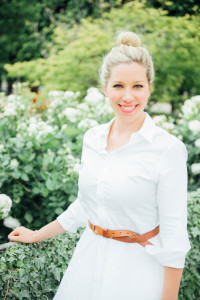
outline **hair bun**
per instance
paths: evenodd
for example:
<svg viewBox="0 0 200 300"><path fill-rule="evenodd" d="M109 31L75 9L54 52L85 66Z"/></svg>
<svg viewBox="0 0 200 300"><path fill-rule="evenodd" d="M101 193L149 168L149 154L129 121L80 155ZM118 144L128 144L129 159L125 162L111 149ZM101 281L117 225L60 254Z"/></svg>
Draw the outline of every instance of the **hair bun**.
<svg viewBox="0 0 200 300"><path fill-rule="evenodd" d="M139 47L141 43L141 41L139 37L139 36L132 32L128 31L123 31L125 32L122 32L118 35L117 40L117 46L124 45L135 47Z"/></svg>

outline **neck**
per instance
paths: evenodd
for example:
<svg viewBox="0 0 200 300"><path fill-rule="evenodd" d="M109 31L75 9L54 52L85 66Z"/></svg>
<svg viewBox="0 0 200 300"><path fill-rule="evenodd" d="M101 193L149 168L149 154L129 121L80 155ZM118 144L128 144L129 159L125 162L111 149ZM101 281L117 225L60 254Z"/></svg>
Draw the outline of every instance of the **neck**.
<svg viewBox="0 0 200 300"><path fill-rule="evenodd" d="M137 118L130 122L126 122L124 121L120 118L116 116L116 117L112 125L112 126L111 130L114 135L122 136L123 135L130 135L134 132L135 132L139 131L145 119L145 114L144 112L137 117Z"/></svg>

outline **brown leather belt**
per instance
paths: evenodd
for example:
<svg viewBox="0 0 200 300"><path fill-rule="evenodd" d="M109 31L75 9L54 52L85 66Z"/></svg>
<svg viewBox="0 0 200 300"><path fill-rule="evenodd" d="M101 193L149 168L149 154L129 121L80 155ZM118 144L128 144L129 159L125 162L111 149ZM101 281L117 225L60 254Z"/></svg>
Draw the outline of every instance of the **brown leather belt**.
<svg viewBox="0 0 200 300"><path fill-rule="evenodd" d="M88 220L89 226L95 234L101 235L104 237L114 239L122 242L133 243L138 243L143 246L145 247L147 245L151 245L153 244L149 242L148 239L152 238L158 234L159 232L159 226L158 226L154 229L153 230L141 235L138 234L134 232L127 230L110 230L106 228L102 228L96 225L94 225L89 221Z"/></svg>

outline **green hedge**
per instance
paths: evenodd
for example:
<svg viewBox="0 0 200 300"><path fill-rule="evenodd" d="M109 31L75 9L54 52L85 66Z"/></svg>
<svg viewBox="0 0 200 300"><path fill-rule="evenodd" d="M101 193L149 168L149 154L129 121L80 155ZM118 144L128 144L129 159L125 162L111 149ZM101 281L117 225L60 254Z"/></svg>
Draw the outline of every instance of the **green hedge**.
<svg viewBox="0 0 200 300"><path fill-rule="evenodd" d="M65 270L71 258L74 248L82 233L82 229L75 234L71 234L67 233L49 240L36 244L20 244L7 249L1 253L0 260L0 295L1 299L52 299L54 295ZM195 192L188 193L188 230L192 248L189 253L186 260L186 265L183 273L179 295L179 300L195 300L200 299L200 261L199 257L200 249L200 189Z"/></svg>
<svg viewBox="0 0 200 300"><path fill-rule="evenodd" d="M52 299L56 291L60 281L72 256L76 244L80 237L82 231L80 230L75 234L67 233L37 244L24 244L18 243L2 252L0 258L0 299L42 299L40 300Z"/></svg>

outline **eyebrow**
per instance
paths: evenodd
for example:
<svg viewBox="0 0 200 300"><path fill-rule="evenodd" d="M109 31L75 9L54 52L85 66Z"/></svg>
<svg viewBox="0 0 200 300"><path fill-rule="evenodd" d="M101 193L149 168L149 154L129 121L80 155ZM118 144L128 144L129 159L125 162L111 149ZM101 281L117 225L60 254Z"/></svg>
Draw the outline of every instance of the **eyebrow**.
<svg viewBox="0 0 200 300"><path fill-rule="evenodd" d="M143 82L145 81L140 80L132 82L133 83L145 83ZM121 81L113 81L113 83L124 83Z"/></svg>

